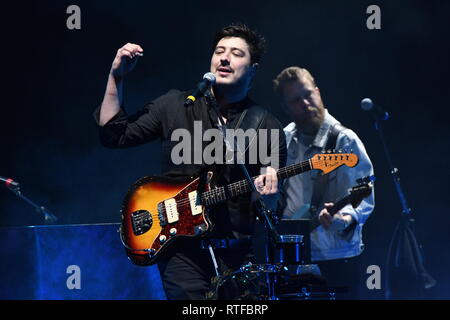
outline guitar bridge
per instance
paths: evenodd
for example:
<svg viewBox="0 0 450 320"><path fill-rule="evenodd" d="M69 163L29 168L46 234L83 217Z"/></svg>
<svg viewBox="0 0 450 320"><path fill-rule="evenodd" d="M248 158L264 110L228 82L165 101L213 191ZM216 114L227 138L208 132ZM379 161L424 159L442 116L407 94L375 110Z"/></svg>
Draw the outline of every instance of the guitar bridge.
<svg viewBox="0 0 450 320"><path fill-rule="evenodd" d="M146 233L152 226L153 221L149 211L145 210L140 210L133 212L131 215L132 225L133 231L136 236L139 235Z"/></svg>
<svg viewBox="0 0 450 320"><path fill-rule="evenodd" d="M166 217L163 211L164 205L164 204L165 203L162 202L158 203L158 216L160 224L162 227L166 225L167 223Z"/></svg>

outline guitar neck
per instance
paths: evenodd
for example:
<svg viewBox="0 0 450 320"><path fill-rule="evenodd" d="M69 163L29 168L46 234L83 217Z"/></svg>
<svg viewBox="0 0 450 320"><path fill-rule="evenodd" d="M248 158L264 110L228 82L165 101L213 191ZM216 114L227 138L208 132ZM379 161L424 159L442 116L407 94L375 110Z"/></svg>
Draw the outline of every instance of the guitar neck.
<svg viewBox="0 0 450 320"><path fill-rule="evenodd" d="M231 198L247 193L251 192L252 190L247 180L242 180L223 187L219 187L209 191L203 193L202 196L203 203L206 205L213 205ZM290 165L279 169L277 172L277 178L280 180L288 178L308 171L312 169L311 160L306 160L299 163ZM252 177L253 181L258 177Z"/></svg>
<svg viewBox="0 0 450 320"><path fill-rule="evenodd" d="M335 203L333 207L329 208L328 211L330 213L331 217L348 204L350 203L350 195L347 195ZM318 217L320 212L318 211L317 210L316 214L311 217L311 222L310 226L311 230L312 230L319 226L320 224Z"/></svg>
<svg viewBox="0 0 450 320"><path fill-rule="evenodd" d="M362 184L358 186L351 189L348 194L335 203L333 207L329 208L328 211L332 216L335 214L348 204L352 204L355 208L361 202L363 198L367 197L371 194L373 185L372 182L367 182L366 184ZM367 177L363 179L370 179L375 177L371 177Z"/></svg>
<svg viewBox="0 0 450 320"><path fill-rule="evenodd" d="M335 214L348 204L350 203L350 195L348 195L342 198L334 204L334 206L328 209L328 211L332 217Z"/></svg>

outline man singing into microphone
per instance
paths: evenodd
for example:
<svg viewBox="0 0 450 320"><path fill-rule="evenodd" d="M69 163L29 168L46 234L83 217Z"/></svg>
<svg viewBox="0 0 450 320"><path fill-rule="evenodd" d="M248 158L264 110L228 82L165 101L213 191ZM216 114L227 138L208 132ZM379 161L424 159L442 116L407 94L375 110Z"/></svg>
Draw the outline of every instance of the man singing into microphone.
<svg viewBox="0 0 450 320"><path fill-rule="evenodd" d="M191 163L174 164L170 151L179 141L171 141L171 134L176 129L182 128L187 130L193 135L195 121L201 121L203 133L206 129L219 128L221 123L213 109L215 104L222 119L230 129L241 128L245 131L250 126L257 129L280 130L279 139L268 147L272 156L276 155L279 166L284 166L286 159L286 149L284 136L280 122L264 109L260 107L247 96L264 50L265 42L261 36L242 24L234 24L219 30L214 40L210 68L210 72L215 75L216 81L206 97L198 97L192 105L185 107L186 98L193 92L182 92L173 90L145 105L141 111L131 116L127 115L123 109L123 79L135 66L138 58L145 51L139 45L129 43L118 50L109 75L106 91L100 109L94 114L100 130L101 143L106 147L117 148L134 146L157 139L162 143L162 164L164 175L174 177L201 176L205 171L212 170L216 179L215 184L222 186L245 178L237 164L216 164L211 167L205 164ZM257 195L246 194L211 208L208 213L216 226L208 241L196 239L184 239L174 243L158 263L167 299L203 299L210 286L210 281L213 276L228 269L237 269L249 259L252 253L250 240L255 219L252 197ZM258 176L255 185L260 195L271 195L277 192L278 181L276 173L276 165L265 165L258 157L258 163L246 164L251 176ZM191 152L202 152L206 144L201 148L192 145ZM244 159L248 159L250 148L246 148ZM250 143L258 143L259 136ZM260 174L262 168L266 170L264 175ZM226 295L221 298L233 298Z"/></svg>
<svg viewBox="0 0 450 320"><path fill-rule="evenodd" d="M352 150L359 158L359 163L353 168L343 166L325 176L321 176L316 172L299 175L286 180L281 189L281 197L277 212L286 219L319 219L320 225L311 232L311 260L317 262L323 275L331 286L348 286L350 290L345 298L356 298L356 289L365 271L358 270L358 259L348 259L359 255L363 252L362 228L374 208L374 197L373 193L362 201L358 207L346 206L333 216L327 210L337 201L347 194L347 190L357 184L356 180L373 174L373 167L363 144L354 131L343 126L329 113L322 100L320 92L313 77L308 70L298 67L290 67L283 70L274 81L274 90L279 96L281 104L294 121L284 128L288 151L287 165L299 162L325 150Z"/></svg>

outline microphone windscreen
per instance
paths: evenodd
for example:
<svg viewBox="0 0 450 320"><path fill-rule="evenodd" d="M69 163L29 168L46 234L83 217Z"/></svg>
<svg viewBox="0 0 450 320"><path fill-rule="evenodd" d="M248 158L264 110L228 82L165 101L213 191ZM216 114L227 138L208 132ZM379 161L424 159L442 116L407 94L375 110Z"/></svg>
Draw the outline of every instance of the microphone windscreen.
<svg viewBox="0 0 450 320"><path fill-rule="evenodd" d="M213 84L215 83L216 79L215 75L213 73L209 72L207 73L205 73L203 77L203 79L205 79L212 83Z"/></svg>
<svg viewBox="0 0 450 320"><path fill-rule="evenodd" d="M368 111L372 109L374 105L371 99L369 98L364 98L361 102L361 108L366 111Z"/></svg>

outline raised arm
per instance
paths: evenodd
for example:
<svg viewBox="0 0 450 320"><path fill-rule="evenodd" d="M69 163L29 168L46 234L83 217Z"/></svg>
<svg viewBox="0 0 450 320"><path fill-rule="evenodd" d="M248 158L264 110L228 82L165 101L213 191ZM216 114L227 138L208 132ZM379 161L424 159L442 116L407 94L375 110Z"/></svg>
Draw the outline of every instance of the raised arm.
<svg viewBox="0 0 450 320"><path fill-rule="evenodd" d="M118 50L111 67L103 100L101 105L99 121L99 125L103 126L116 115L119 111L123 101L123 82L124 76L134 69L136 65L139 56L143 55L143 48L136 44L128 43Z"/></svg>

